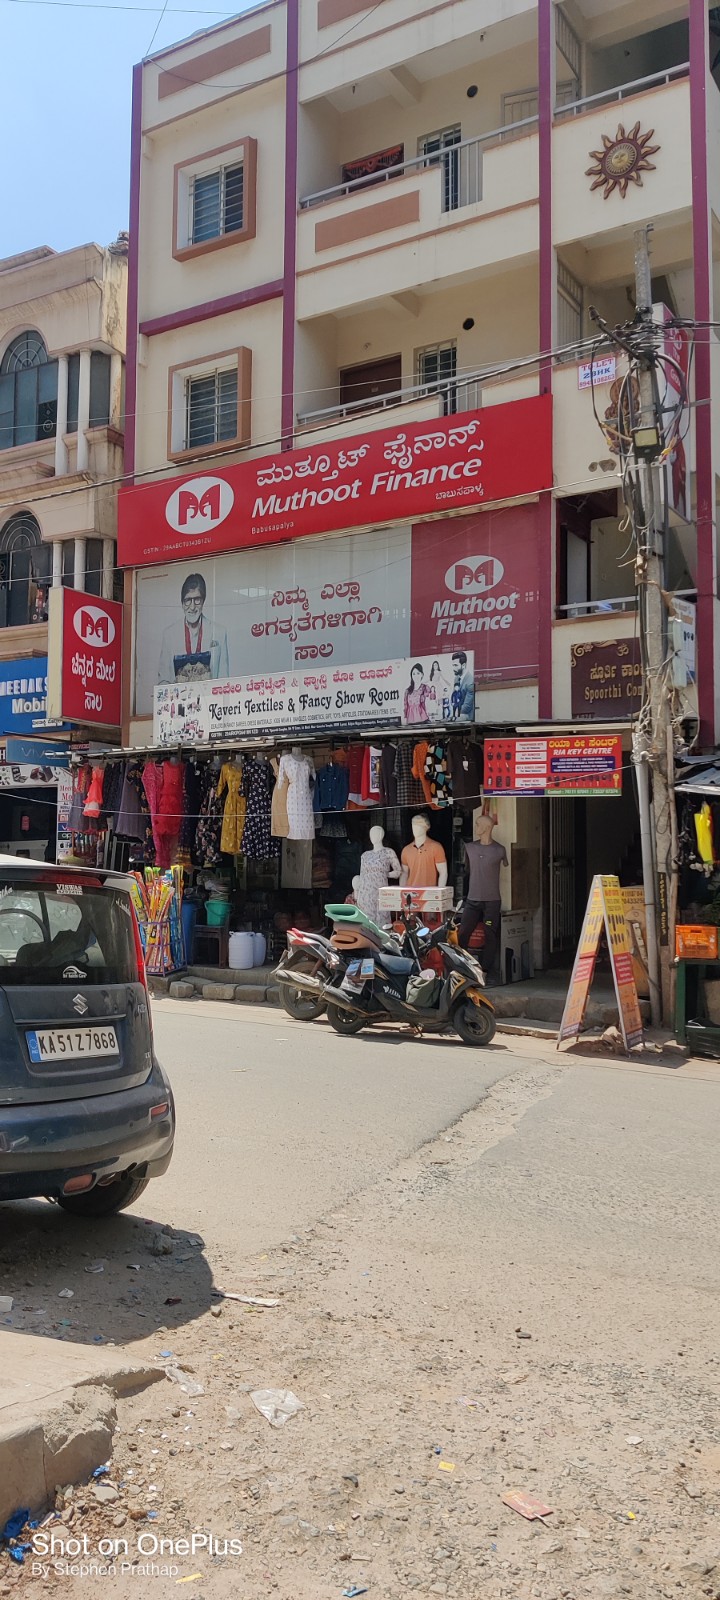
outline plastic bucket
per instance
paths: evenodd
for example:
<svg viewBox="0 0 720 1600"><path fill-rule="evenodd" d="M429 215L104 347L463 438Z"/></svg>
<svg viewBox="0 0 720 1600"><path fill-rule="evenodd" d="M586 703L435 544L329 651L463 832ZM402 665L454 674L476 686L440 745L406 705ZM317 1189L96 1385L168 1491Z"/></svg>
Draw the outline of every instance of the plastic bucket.
<svg viewBox="0 0 720 1600"><path fill-rule="evenodd" d="M252 936L254 956L253 966L262 966L265 961L267 946L267 942L265 936L259 932L253 932Z"/></svg>
<svg viewBox="0 0 720 1600"><path fill-rule="evenodd" d="M229 961L231 969L251 969L254 963L253 934L249 932L237 932L230 935L229 944Z"/></svg>
<svg viewBox="0 0 720 1600"><path fill-rule="evenodd" d="M220 900L210 899L206 905L206 921L208 926L219 927L225 926L229 922L230 914L230 905L228 901L224 900Z"/></svg>

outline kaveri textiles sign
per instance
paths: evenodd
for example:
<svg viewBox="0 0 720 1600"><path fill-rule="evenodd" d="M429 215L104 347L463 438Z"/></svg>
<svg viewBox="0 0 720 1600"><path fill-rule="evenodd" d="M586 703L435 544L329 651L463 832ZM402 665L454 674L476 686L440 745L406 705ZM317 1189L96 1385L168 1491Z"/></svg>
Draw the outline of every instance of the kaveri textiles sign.
<svg viewBox="0 0 720 1600"><path fill-rule="evenodd" d="M107 601L74 589L50 589L49 603L48 707L51 715L86 724L116 728L121 723L122 671L122 634L123 606L117 602Z"/></svg>
<svg viewBox="0 0 720 1600"><path fill-rule="evenodd" d="M474 720L473 656L460 651L454 658L449 655L367 663L356 666L251 676L238 679L190 682L156 687L154 699L153 742L161 746L189 745L306 732L345 734L355 729L404 727L419 731L438 724L466 725Z"/></svg>
<svg viewBox="0 0 720 1600"><path fill-rule="evenodd" d="M551 397L542 396L438 419L431 424L409 424L254 460L214 471L124 488L119 495L118 558L121 565L133 566L276 543L308 535L420 519L549 490L552 482L551 437Z"/></svg>

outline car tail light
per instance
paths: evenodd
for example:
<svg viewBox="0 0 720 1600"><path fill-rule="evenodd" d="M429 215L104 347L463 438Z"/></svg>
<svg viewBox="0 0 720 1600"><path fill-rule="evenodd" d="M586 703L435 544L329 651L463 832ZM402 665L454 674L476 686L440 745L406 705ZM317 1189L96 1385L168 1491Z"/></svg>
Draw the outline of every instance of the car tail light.
<svg viewBox="0 0 720 1600"><path fill-rule="evenodd" d="M167 1100L150 1108L150 1118L153 1119L167 1115L169 1111L169 1103Z"/></svg>
<svg viewBox="0 0 720 1600"><path fill-rule="evenodd" d="M81 1192L87 1190L92 1187L94 1179L93 1173L75 1177L67 1180L63 1187L63 1194L71 1194Z"/></svg>

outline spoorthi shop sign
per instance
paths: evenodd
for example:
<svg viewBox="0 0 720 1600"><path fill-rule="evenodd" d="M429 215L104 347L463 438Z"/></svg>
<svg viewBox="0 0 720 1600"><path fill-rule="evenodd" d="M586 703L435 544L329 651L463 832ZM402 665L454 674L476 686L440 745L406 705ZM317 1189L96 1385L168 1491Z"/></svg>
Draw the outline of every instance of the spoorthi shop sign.
<svg viewBox="0 0 720 1600"><path fill-rule="evenodd" d="M157 686L154 696L153 743L163 746L187 745L285 733L316 732L344 733L366 727L410 727L420 730L439 723L466 724L474 719L473 658L464 656L453 661L450 656L402 659L333 669L319 669Z"/></svg>
<svg viewBox="0 0 720 1600"><path fill-rule="evenodd" d="M421 423L409 424L264 457L212 472L196 472L174 480L120 489L118 515L118 560L128 566L276 543L308 535L423 518L514 497L535 494L551 486L551 398L544 395Z"/></svg>
<svg viewBox="0 0 720 1600"><path fill-rule="evenodd" d="M115 727L121 722L122 668L122 632L123 606L117 602L107 601L74 589L50 589L49 608L48 710L50 715L85 724Z"/></svg>

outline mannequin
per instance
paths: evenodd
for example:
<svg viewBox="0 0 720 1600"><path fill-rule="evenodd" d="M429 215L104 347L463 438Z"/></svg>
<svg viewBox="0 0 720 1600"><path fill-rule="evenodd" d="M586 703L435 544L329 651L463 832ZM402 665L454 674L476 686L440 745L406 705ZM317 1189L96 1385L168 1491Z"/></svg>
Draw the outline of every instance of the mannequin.
<svg viewBox="0 0 720 1600"><path fill-rule="evenodd" d="M387 885L390 878L401 878L401 865L394 851L385 845L385 832L381 826L375 825L369 831L371 849L361 855L359 882L356 891L356 906L380 926L388 926L391 920L389 912L379 910L379 889Z"/></svg>
<svg viewBox="0 0 720 1600"><path fill-rule="evenodd" d="M497 819L492 816L482 815L476 820L474 840L465 843L466 862L469 872L469 886L458 933L459 945L468 949L472 934L479 921L483 920L485 931L485 945L479 956L483 969L493 981L499 981L500 976L498 968L501 922L500 867L508 864L505 846L492 839Z"/></svg>
<svg viewBox="0 0 720 1600"><path fill-rule="evenodd" d="M301 747L293 747L290 755L282 755L278 771L278 784L286 784L285 795L288 823L287 837L292 840L313 841L315 836L315 824L312 799L312 785L315 773L311 757L304 754Z"/></svg>
<svg viewBox="0 0 720 1600"><path fill-rule="evenodd" d="M400 880L401 886L418 887L446 887L448 879L448 868L446 856L442 845L430 836L430 822L424 815L418 814L411 819L413 842L403 849L401 858L402 868Z"/></svg>

